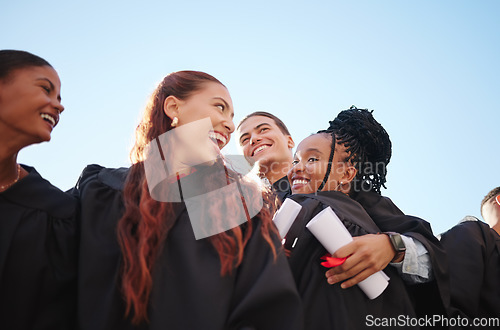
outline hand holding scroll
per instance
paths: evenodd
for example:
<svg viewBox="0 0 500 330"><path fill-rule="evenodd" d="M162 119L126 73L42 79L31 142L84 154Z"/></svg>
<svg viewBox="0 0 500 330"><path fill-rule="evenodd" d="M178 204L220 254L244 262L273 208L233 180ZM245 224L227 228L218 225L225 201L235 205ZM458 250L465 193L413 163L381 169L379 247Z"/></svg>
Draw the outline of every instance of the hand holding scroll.
<svg viewBox="0 0 500 330"><path fill-rule="evenodd" d="M347 288L355 285L367 278L371 275L385 268L391 261L395 254L394 250L387 235L381 234L370 234L357 237L354 237L352 242L338 249L333 255L333 257L340 258L349 258L341 265L330 269L325 273L328 283L332 284L344 281L341 285L342 288Z"/></svg>

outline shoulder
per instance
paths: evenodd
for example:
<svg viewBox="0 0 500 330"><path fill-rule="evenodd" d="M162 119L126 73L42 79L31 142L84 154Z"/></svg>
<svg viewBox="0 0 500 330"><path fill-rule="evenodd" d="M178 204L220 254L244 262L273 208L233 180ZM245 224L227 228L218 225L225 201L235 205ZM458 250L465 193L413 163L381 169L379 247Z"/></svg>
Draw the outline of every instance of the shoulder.
<svg viewBox="0 0 500 330"><path fill-rule="evenodd" d="M28 172L28 176L19 181L18 183L9 189L8 194L3 194L7 199L13 203L20 205L27 208L37 209L47 213L52 217L61 218L66 218L73 217L77 209L77 200L72 196L62 191L58 188L54 186L47 180L41 177L39 173L32 167L23 165L23 168Z"/></svg>
<svg viewBox="0 0 500 330"><path fill-rule="evenodd" d="M482 222L475 217L471 216L466 216L457 224L441 235L443 238L451 234L463 233L469 235L480 235L481 232L489 228L487 224Z"/></svg>
<svg viewBox="0 0 500 330"><path fill-rule="evenodd" d="M122 191L130 168L106 168L96 164L92 164L87 166L82 172L75 188L77 191L81 192L90 187L94 185L105 186L111 189Z"/></svg>
<svg viewBox="0 0 500 330"><path fill-rule="evenodd" d="M345 194L337 191L327 191L314 194L298 194L290 196L291 199L299 203L306 211L301 212L302 215L308 217L314 216L326 207L331 207L338 217L343 221L345 226L355 226L361 228L367 232L376 232L380 231L369 215L360 204Z"/></svg>
<svg viewBox="0 0 500 330"><path fill-rule="evenodd" d="M360 203L371 215L371 212L392 214L393 215L402 215L404 214L393 202L390 198L381 195L377 193L372 191L368 192L360 191L353 195L353 199Z"/></svg>
<svg viewBox="0 0 500 330"><path fill-rule="evenodd" d="M354 214L357 216L364 216L369 217L368 215L360 204L345 194L337 191L326 191L313 194L296 194L289 197L303 206L307 206L312 207L318 206L322 209L329 206L336 212L338 212L347 216Z"/></svg>
<svg viewBox="0 0 500 330"><path fill-rule="evenodd" d="M458 246L464 246L466 242L476 242L482 245L499 240L498 234L485 223L474 217L470 216L466 216L463 220L453 227L441 235L441 242L445 247Z"/></svg>
<svg viewBox="0 0 500 330"><path fill-rule="evenodd" d="M294 194L288 197L294 200L301 204L309 204L314 203L318 204L319 203L327 205L334 204L332 205L341 204L359 204L355 201L344 194L337 191L324 191L326 192L321 192L309 194Z"/></svg>

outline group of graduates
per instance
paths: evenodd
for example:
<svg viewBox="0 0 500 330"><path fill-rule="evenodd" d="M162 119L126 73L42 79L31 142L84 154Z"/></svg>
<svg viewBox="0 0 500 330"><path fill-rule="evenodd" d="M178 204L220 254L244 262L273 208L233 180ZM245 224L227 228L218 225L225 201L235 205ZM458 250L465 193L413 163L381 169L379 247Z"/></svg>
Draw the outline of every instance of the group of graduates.
<svg viewBox="0 0 500 330"><path fill-rule="evenodd" d="M295 145L290 133L282 120L267 112L255 112L245 117L238 126L239 142L246 157L251 159L282 201L289 198L300 203L303 207L289 231L284 244L299 292L305 306L306 329L358 329L376 325L398 328L450 328L454 329L493 328L500 326L500 289L497 282L500 278L500 186L491 190L481 202L481 213L488 224L468 215L458 225L439 235L435 235L427 222L417 217L406 215L388 198L381 195L380 189L386 182L387 166L391 157L391 142L388 134L370 111L353 107L340 112L327 128L303 140L292 155L292 149ZM339 258L348 258L344 264L332 268L325 273L317 262L326 251L305 225L326 207L332 207L354 238L353 242L337 250L333 256ZM339 288L349 288L382 269L391 278L389 286L380 297L370 301L358 290L344 291ZM337 179L329 182L330 171L337 168ZM402 278L404 288L396 287ZM316 169L323 160L322 172ZM330 286L321 278L326 276ZM400 317L407 314L412 320Z"/></svg>
<svg viewBox="0 0 500 330"><path fill-rule="evenodd" d="M41 177L33 167L18 164L17 155L24 147L49 140L62 112L59 75L47 61L33 54L16 50L0 50L0 329L287 329L360 329L378 326L385 328L471 328L476 318L500 318L499 253L500 188L493 190L483 199L482 212L491 225L469 218L437 238L426 221L403 213L390 199L381 195L392 150L390 137L370 111L353 107L338 114L333 120L296 146L284 122L268 112L252 112L235 127L233 103L226 87L213 76L197 71L181 71L168 74L153 92L138 125L129 168L105 168L96 164L85 167L75 187L64 193ZM354 239L331 255L305 226L324 209L331 208ZM258 171L259 180L238 172L220 151L235 133L245 158ZM288 198L302 206L286 235L281 238L272 218ZM389 277L387 288L372 300L356 285L381 270ZM428 324L436 316L452 321Z"/></svg>

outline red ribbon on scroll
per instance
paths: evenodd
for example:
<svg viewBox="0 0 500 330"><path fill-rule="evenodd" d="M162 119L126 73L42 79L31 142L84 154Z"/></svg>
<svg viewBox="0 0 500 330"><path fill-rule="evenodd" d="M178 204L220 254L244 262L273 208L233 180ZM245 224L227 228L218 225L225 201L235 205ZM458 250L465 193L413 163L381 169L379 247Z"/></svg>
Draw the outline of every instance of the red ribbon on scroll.
<svg viewBox="0 0 500 330"><path fill-rule="evenodd" d="M346 261L347 257L343 258L336 258L332 257L328 254L327 254L322 257L321 256L321 260L326 260L320 264L323 266L329 268L336 267L341 265Z"/></svg>

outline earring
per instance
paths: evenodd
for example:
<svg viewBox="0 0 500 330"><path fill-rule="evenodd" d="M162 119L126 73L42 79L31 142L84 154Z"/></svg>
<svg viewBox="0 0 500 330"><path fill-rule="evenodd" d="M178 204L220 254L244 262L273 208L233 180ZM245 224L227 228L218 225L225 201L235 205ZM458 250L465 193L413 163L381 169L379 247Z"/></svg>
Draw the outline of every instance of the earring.
<svg viewBox="0 0 500 330"><path fill-rule="evenodd" d="M176 117L175 116L172 120L171 127L176 127L178 124L178 118Z"/></svg>

